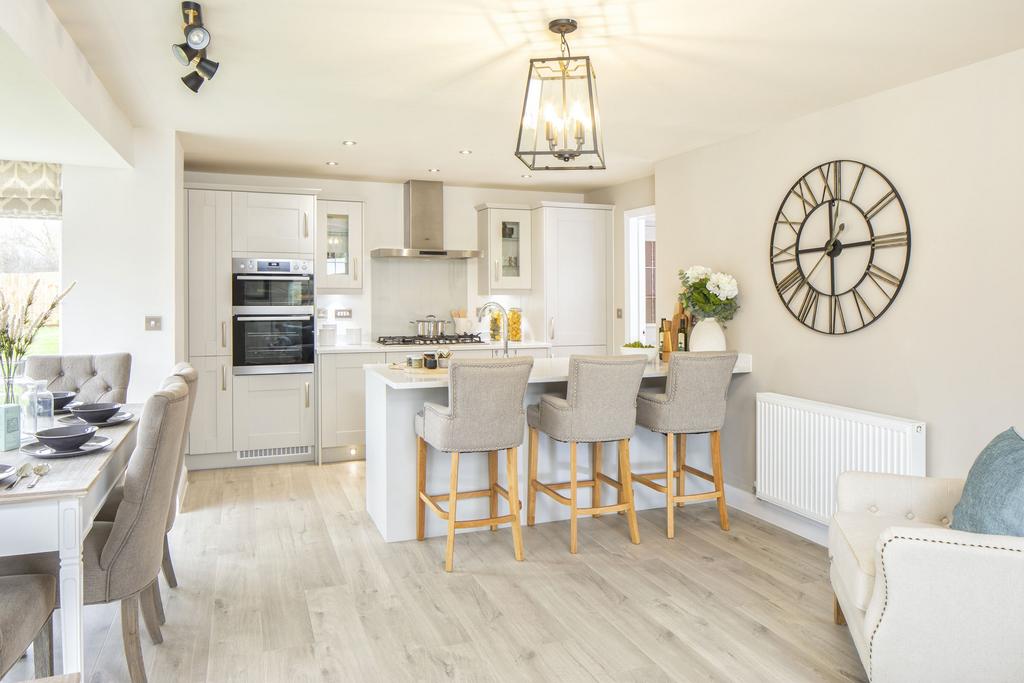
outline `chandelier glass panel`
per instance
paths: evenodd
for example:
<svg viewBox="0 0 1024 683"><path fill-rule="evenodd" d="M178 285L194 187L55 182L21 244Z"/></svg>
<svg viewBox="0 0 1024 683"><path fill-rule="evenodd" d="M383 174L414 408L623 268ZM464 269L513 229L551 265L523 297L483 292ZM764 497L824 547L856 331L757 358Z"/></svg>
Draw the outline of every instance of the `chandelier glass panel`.
<svg viewBox="0 0 1024 683"><path fill-rule="evenodd" d="M543 170L604 169L605 165L597 98L596 79L592 63L588 56L571 56L564 34L575 30L576 22L572 20L554 20L549 26L552 31L561 34L562 53L559 57L531 59L517 146L515 154L530 170Z"/></svg>

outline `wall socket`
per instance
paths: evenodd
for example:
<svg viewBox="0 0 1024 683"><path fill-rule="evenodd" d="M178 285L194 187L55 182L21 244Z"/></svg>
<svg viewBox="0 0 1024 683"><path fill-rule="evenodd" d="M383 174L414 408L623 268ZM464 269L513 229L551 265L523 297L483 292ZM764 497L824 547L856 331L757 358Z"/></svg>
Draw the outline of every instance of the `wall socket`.
<svg viewBox="0 0 1024 683"><path fill-rule="evenodd" d="M145 316L145 320L144 323L146 331L162 331L162 316Z"/></svg>
<svg viewBox="0 0 1024 683"><path fill-rule="evenodd" d="M352 309L348 308L341 308L339 309L335 309L334 314L335 319L351 319L353 314Z"/></svg>

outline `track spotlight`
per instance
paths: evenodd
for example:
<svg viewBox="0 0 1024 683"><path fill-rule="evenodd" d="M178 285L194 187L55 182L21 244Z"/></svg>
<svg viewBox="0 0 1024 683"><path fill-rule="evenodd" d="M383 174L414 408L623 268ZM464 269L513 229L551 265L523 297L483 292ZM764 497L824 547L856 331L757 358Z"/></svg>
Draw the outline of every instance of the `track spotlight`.
<svg viewBox="0 0 1024 683"><path fill-rule="evenodd" d="M204 82L204 78L197 71L193 71L180 79L189 89L195 93L197 93Z"/></svg>
<svg viewBox="0 0 1024 683"><path fill-rule="evenodd" d="M209 80L213 78L219 67L219 63L215 61L203 57L198 60L195 69L204 79Z"/></svg>
<svg viewBox="0 0 1024 683"><path fill-rule="evenodd" d="M172 52L176 58L182 65L187 66L197 57L199 51L189 46L188 43L172 44Z"/></svg>

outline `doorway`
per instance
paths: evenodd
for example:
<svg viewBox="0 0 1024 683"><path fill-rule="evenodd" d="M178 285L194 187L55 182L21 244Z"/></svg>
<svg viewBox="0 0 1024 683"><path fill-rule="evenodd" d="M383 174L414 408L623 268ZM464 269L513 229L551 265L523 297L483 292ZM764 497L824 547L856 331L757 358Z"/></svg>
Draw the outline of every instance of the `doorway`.
<svg viewBox="0 0 1024 683"><path fill-rule="evenodd" d="M656 292L656 220L654 205L630 210L624 212L624 229L626 262L625 267L626 290L625 305L625 343L640 341L653 345L657 343Z"/></svg>

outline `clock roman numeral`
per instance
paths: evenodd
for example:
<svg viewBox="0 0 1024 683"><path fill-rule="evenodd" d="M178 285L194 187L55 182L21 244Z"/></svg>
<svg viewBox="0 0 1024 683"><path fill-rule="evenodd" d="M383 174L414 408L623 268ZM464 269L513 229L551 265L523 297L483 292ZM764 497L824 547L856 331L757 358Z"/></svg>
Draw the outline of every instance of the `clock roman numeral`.
<svg viewBox="0 0 1024 683"><path fill-rule="evenodd" d="M837 327L837 323L842 326L842 333L846 333L848 330L845 320L845 316L843 310L840 296L830 296L829 334L836 334Z"/></svg>
<svg viewBox="0 0 1024 683"><path fill-rule="evenodd" d="M793 191L802 202L801 207L804 212L806 218L815 207L815 203L804 194L804 185L806 185L806 180L802 178ZM808 186L808 195L813 198L813 194Z"/></svg>
<svg viewBox="0 0 1024 683"><path fill-rule="evenodd" d="M857 289L853 289L852 294L862 326L866 326L869 322L873 321L876 316L874 312L868 304L864 297L860 293ZM868 317L865 319L865 311Z"/></svg>
<svg viewBox="0 0 1024 683"><path fill-rule="evenodd" d="M833 187L835 176L835 172L838 162L831 162L823 167L819 166L817 170L822 181L823 185L821 200L823 203L826 199L826 195L829 200L834 200L838 196L837 191Z"/></svg>
<svg viewBox="0 0 1024 683"><path fill-rule="evenodd" d="M881 293L891 300L895 294L895 290L899 289L900 279L879 266L872 264L868 267L867 277L874 283ZM892 294L886 290L883 284L893 288Z"/></svg>
<svg viewBox="0 0 1024 683"><path fill-rule="evenodd" d="M871 242L872 246L877 249L896 247L903 247L907 246L909 237L907 232L893 233L879 235L872 236Z"/></svg>
<svg viewBox="0 0 1024 683"><path fill-rule="evenodd" d="M866 166L861 163L861 167L855 180L852 190L848 199L848 201L852 203L855 195L858 189L860 183L865 171Z"/></svg>
<svg viewBox="0 0 1024 683"><path fill-rule="evenodd" d="M788 226L796 236L799 234L798 228L802 223L790 221L783 211L780 211L779 216L780 214L781 218L777 219L776 224L783 224Z"/></svg>
<svg viewBox="0 0 1024 683"><path fill-rule="evenodd" d="M805 279L799 268L795 268L782 280L778 282L777 287L780 297L784 297L786 293L793 289L792 293L786 303L789 304L795 296L806 283Z"/></svg>
<svg viewBox="0 0 1024 683"><path fill-rule="evenodd" d="M891 190L880 199L870 208L865 213L865 217L870 220L879 213L895 199L896 195L894 190Z"/></svg>
<svg viewBox="0 0 1024 683"><path fill-rule="evenodd" d="M811 326L813 327L816 320L817 307L819 294L814 288L808 287L801 305L798 315L799 320L806 325L809 315L812 319Z"/></svg>
<svg viewBox="0 0 1024 683"><path fill-rule="evenodd" d="M772 246L773 250L772 263L776 264L781 263L796 261L796 250L797 243L795 240L790 246L783 248Z"/></svg>

